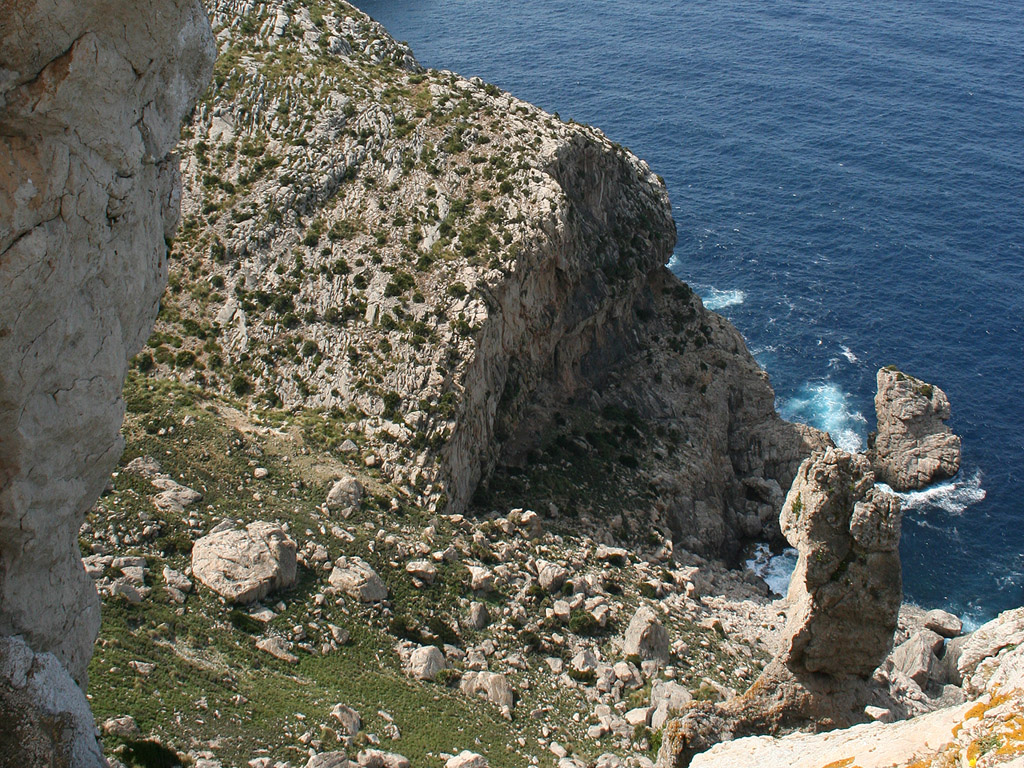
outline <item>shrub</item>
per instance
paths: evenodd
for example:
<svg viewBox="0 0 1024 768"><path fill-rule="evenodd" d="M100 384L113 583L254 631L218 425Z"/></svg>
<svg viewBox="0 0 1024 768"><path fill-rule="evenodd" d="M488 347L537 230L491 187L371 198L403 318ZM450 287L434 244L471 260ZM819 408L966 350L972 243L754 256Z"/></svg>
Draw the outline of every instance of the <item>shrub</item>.
<svg viewBox="0 0 1024 768"><path fill-rule="evenodd" d="M570 613L569 626L570 631L579 636L589 636L595 634L600 630L600 626L598 622L591 613L581 608L577 608Z"/></svg>

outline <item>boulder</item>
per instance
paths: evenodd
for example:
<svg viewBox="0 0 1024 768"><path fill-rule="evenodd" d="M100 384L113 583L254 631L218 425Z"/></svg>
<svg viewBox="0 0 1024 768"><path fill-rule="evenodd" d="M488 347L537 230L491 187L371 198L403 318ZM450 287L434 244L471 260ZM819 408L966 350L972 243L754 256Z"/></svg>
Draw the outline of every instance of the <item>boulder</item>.
<svg viewBox="0 0 1024 768"><path fill-rule="evenodd" d="M945 393L939 388L890 367L878 370L875 403L878 427L869 439L868 455L879 479L898 491L920 489L936 481L954 476L959 471L961 456L961 441L945 423L950 418L950 403Z"/></svg>
<svg viewBox="0 0 1024 768"><path fill-rule="evenodd" d="M237 603L250 603L263 598L272 591L291 586L296 580L296 545L278 524L259 521L250 524L244 529L229 529L217 530L197 540L192 548L192 568L194 577L230 602Z"/></svg>
<svg viewBox="0 0 1024 768"><path fill-rule="evenodd" d="M953 638L959 636L962 631L962 621L956 616L943 610L935 609L927 612L924 617L923 622L924 628L932 631L946 638Z"/></svg>
<svg viewBox="0 0 1024 768"><path fill-rule="evenodd" d="M278 636L265 637L256 641L256 648L280 660L293 664L297 663L299 659L295 654L291 653L292 644L283 638Z"/></svg>
<svg viewBox="0 0 1024 768"><path fill-rule="evenodd" d="M488 768L489 764L486 758L476 753L471 752L464 749L461 753L448 759L445 764L445 768Z"/></svg>
<svg viewBox="0 0 1024 768"><path fill-rule="evenodd" d="M412 577L417 586L434 584L437 574L437 568L433 563L427 560L414 560L406 564L405 569L408 574Z"/></svg>
<svg viewBox="0 0 1024 768"><path fill-rule="evenodd" d="M799 555L788 593L789 606L781 661L792 670L826 674L838 678L852 676L868 679L890 650L902 599L899 545L901 518L899 499L874 487L874 478L866 458L835 448L813 453L800 467L779 517L782 531Z"/></svg>
<svg viewBox="0 0 1024 768"><path fill-rule="evenodd" d="M328 580L330 585L342 591L352 597L362 602L379 602L388 598L388 589L379 576L366 561L358 557L343 557L337 559Z"/></svg>
<svg viewBox="0 0 1024 768"><path fill-rule="evenodd" d="M641 605L631 619L624 635L623 652L626 656L637 656L643 660L654 660L664 663L668 663L670 657L669 652L669 636L654 610L645 605Z"/></svg>
<svg viewBox="0 0 1024 768"><path fill-rule="evenodd" d="M336 751L332 752L321 753L310 757L304 768L350 768L351 764L344 752Z"/></svg>
<svg viewBox="0 0 1024 768"><path fill-rule="evenodd" d="M490 614L485 604L475 601L470 604L468 624L471 629L478 630L484 629L490 622Z"/></svg>
<svg viewBox="0 0 1024 768"><path fill-rule="evenodd" d="M553 593L559 591L564 584L568 575L568 571L563 567L557 564L543 560L537 560L536 564L537 568L537 577L539 585L549 593Z"/></svg>
<svg viewBox="0 0 1024 768"><path fill-rule="evenodd" d="M343 704L339 703L331 709L330 714L339 724L341 733L347 736L355 736L360 730L362 722L359 713L354 709Z"/></svg>
<svg viewBox="0 0 1024 768"><path fill-rule="evenodd" d="M152 480L152 485L161 491L153 499L154 505L163 512L180 513L188 506L201 500L202 494L167 477L157 477Z"/></svg>
<svg viewBox="0 0 1024 768"><path fill-rule="evenodd" d="M494 580L492 572L485 567L469 565L467 569L469 573L469 585L471 590L478 592L488 592L493 588Z"/></svg>
<svg viewBox="0 0 1024 768"><path fill-rule="evenodd" d="M463 676L460 685L460 690L464 693L471 696L482 695L489 701L500 708L507 715L511 715L514 705L514 693L505 675L484 671L472 671Z"/></svg>
<svg viewBox="0 0 1024 768"><path fill-rule="evenodd" d="M417 679L431 681L435 679L440 671L444 670L447 666L445 658L439 649L434 646L423 646L414 650L409 656L405 664L405 670L408 675Z"/></svg>
<svg viewBox="0 0 1024 768"><path fill-rule="evenodd" d="M943 648L944 640L940 635L928 629L923 629L915 632L912 636L893 651L890 658L895 670L911 679L923 690L927 687L939 662L939 655Z"/></svg>
<svg viewBox="0 0 1024 768"><path fill-rule="evenodd" d="M357 479L351 476L346 476L337 480L330 489L326 498L326 504L329 509L335 510L345 509L358 506L364 494L364 487Z"/></svg>
<svg viewBox="0 0 1024 768"><path fill-rule="evenodd" d="M402 755L395 753L386 752L376 749L369 749L358 752L357 763L360 768L410 768L410 760Z"/></svg>

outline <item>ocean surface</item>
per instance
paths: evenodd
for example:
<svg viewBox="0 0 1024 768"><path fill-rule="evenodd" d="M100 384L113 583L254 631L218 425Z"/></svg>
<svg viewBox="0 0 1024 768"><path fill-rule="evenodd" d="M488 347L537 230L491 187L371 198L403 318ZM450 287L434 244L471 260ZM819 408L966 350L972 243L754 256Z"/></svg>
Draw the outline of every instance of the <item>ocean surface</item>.
<svg viewBox="0 0 1024 768"><path fill-rule="evenodd" d="M1024 3L1017 0L552 0L357 0L359 6L411 46L422 64L483 78L564 118L594 124L645 159L667 180L679 239L670 267L742 330L754 355L771 375L782 415L826 429L845 448L861 448L873 423L874 376L877 368L891 363L946 390L953 405L952 428L963 437L963 468L953 481L904 497L903 559L906 596L925 607L946 607L975 624L1024 601L1024 51Z"/></svg>

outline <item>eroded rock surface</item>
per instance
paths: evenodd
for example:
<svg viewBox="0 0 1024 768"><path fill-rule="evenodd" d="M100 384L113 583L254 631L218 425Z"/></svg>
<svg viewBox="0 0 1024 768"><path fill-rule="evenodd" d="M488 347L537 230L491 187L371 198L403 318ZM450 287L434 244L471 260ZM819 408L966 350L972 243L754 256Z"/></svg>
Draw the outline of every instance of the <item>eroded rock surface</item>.
<svg viewBox="0 0 1024 768"><path fill-rule="evenodd" d="M782 660L789 668L839 677L850 676L868 678L890 650L902 599L901 570L898 549L902 517L898 499L874 487L874 478L866 458L834 448L814 454L802 464L782 510L781 527L788 540L800 554L790 585L785 649Z"/></svg>
<svg viewBox="0 0 1024 768"><path fill-rule="evenodd" d="M960 470L961 441L945 423L950 418L950 403L945 393L939 388L889 367L878 370L875 403L878 427L871 440L868 453L879 479L899 492L923 488L933 482L952 477Z"/></svg>
<svg viewBox="0 0 1024 768"><path fill-rule="evenodd" d="M236 529L216 530L196 541L192 551L192 566L194 577L229 601L236 603L250 603L262 598L272 591L290 586L295 582L297 569L296 545L278 524L259 521L250 524L244 530Z"/></svg>
<svg viewBox="0 0 1024 768"><path fill-rule="evenodd" d="M76 538L84 514L99 494L121 450L122 387L128 359L149 335L167 273L165 238L172 236L178 219L179 181L177 158L172 154L181 121L211 76L214 51L208 22L197 0L95 1L82 3L39 0L6 4L0 24L0 311L0 511L0 635L22 634L35 652L51 651L82 683L100 619L95 591L82 567Z"/></svg>

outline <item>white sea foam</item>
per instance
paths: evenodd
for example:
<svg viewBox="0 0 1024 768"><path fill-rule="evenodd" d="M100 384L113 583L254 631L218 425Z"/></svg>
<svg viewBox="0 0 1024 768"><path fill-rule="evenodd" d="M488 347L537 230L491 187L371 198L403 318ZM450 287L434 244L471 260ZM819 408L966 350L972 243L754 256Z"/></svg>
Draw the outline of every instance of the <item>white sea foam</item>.
<svg viewBox="0 0 1024 768"><path fill-rule="evenodd" d="M864 416L849 405L849 396L835 383L827 381L809 382L803 385L797 395L781 403L779 410L781 415L788 420L806 423L829 433L838 447L851 452L862 450L864 446L867 422Z"/></svg>
<svg viewBox="0 0 1024 768"><path fill-rule="evenodd" d="M746 566L753 571L767 583L773 592L779 595L785 595L788 591L790 579L796 566L798 554L796 550L791 548L784 549L780 554L773 554L765 543L757 544L751 558L746 561Z"/></svg>
<svg viewBox="0 0 1024 768"><path fill-rule="evenodd" d="M841 347L843 357L845 357L848 362L852 364L859 362L859 358L847 347L844 345L840 345Z"/></svg>
<svg viewBox="0 0 1024 768"><path fill-rule="evenodd" d="M711 288L702 292L702 298L706 307L713 311L718 311L727 307L738 305L743 303L745 299L745 293L741 290L720 290L715 288Z"/></svg>
<svg viewBox="0 0 1024 768"><path fill-rule="evenodd" d="M969 479L957 478L930 486L922 490L903 493L895 492L885 484L879 483L880 487L900 498L904 510L913 510L931 506L939 508L952 516L959 516L970 506L985 499L986 491L981 486L981 473L977 470Z"/></svg>

